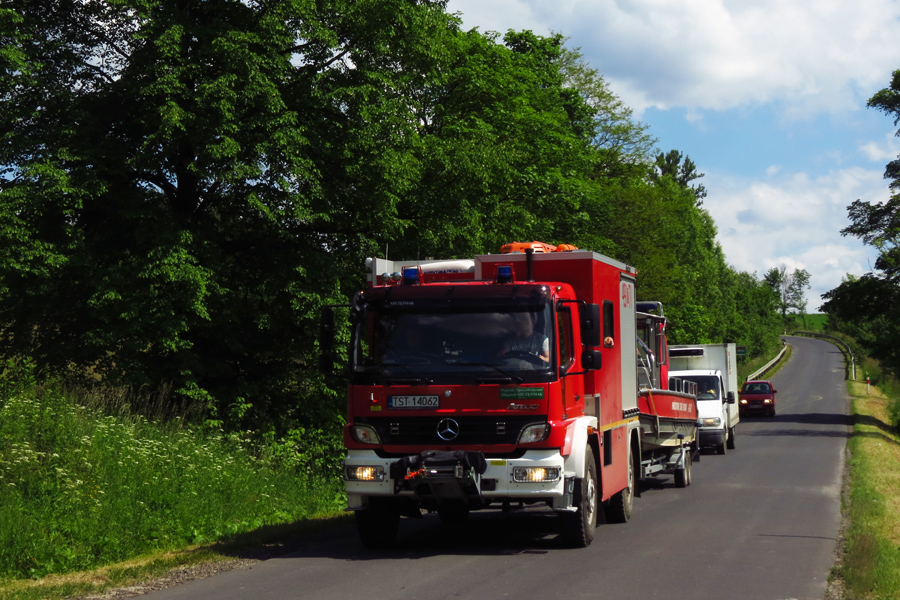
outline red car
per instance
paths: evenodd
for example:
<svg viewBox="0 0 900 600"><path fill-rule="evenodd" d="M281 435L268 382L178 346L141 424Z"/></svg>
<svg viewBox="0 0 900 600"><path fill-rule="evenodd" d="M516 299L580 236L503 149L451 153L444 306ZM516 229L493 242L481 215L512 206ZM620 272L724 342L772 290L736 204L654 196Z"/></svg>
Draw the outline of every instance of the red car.
<svg viewBox="0 0 900 600"><path fill-rule="evenodd" d="M741 416L753 412L761 412L770 417L774 417L776 413L776 390L770 381L766 380L752 380L744 383L739 393L739 412Z"/></svg>

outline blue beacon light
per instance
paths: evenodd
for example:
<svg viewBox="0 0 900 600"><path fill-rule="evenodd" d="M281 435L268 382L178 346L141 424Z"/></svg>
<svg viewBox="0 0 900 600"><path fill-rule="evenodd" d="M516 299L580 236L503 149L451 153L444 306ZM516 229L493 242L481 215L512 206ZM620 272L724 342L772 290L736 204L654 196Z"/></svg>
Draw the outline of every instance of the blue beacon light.
<svg viewBox="0 0 900 600"><path fill-rule="evenodd" d="M506 283L510 283L514 282L513 269L511 265L501 265L497 267L496 274L496 282L501 284Z"/></svg>
<svg viewBox="0 0 900 600"><path fill-rule="evenodd" d="M420 278L420 273L418 267L405 267L402 271L402 285L417 285L421 283Z"/></svg>

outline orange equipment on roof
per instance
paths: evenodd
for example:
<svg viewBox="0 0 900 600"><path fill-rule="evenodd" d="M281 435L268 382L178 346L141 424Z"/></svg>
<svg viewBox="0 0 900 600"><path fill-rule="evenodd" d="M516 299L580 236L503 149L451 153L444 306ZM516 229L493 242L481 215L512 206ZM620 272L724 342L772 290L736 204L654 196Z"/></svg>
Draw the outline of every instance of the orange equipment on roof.
<svg viewBox="0 0 900 600"><path fill-rule="evenodd" d="M561 244L557 246L537 241L531 242L514 242L503 245L500 250L500 254L513 253L523 253L526 249L531 248L536 253L564 252L577 250L576 246L569 244Z"/></svg>

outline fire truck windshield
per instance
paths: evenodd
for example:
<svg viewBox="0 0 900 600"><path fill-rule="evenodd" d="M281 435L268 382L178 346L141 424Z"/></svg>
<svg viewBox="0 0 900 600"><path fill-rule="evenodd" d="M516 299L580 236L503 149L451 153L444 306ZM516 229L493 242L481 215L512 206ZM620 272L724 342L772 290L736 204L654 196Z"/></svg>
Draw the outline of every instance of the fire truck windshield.
<svg viewBox="0 0 900 600"><path fill-rule="evenodd" d="M448 308L432 307L371 307L356 326L353 337L352 359L352 377L355 384L390 384L394 379L407 380L414 377L442 384L487 382L506 378L519 382L547 381L554 376L554 338L551 303L546 303L540 306L488 307L469 306Z"/></svg>

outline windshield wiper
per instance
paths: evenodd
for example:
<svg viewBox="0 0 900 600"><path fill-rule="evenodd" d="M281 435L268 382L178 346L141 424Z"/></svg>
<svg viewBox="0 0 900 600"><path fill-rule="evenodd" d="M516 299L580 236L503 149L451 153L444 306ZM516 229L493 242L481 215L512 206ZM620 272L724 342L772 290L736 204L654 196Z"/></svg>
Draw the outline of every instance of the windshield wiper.
<svg viewBox="0 0 900 600"><path fill-rule="evenodd" d="M475 362L448 362L444 364L450 364L464 366L486 366L491 367L506 377L502 380L495 378L490 378L484 377L476 378L476 381L480 383L510 383L514 380L518 383L524 382L523 378L517 375L508 372L502 369L497 365L493 363Z"/></svg>
<svg viewBox="0 0 900 600"><path fill-rule="evenodd" d="M434 381L431 379L423 376L411 369L407 365L400 363L386 360L382 364L385 366L396 366L401 368L413 375L415 379L405 379L393 377L385 377L389 384L406 383L413 385L422 384L430 385Z"/></svg>

